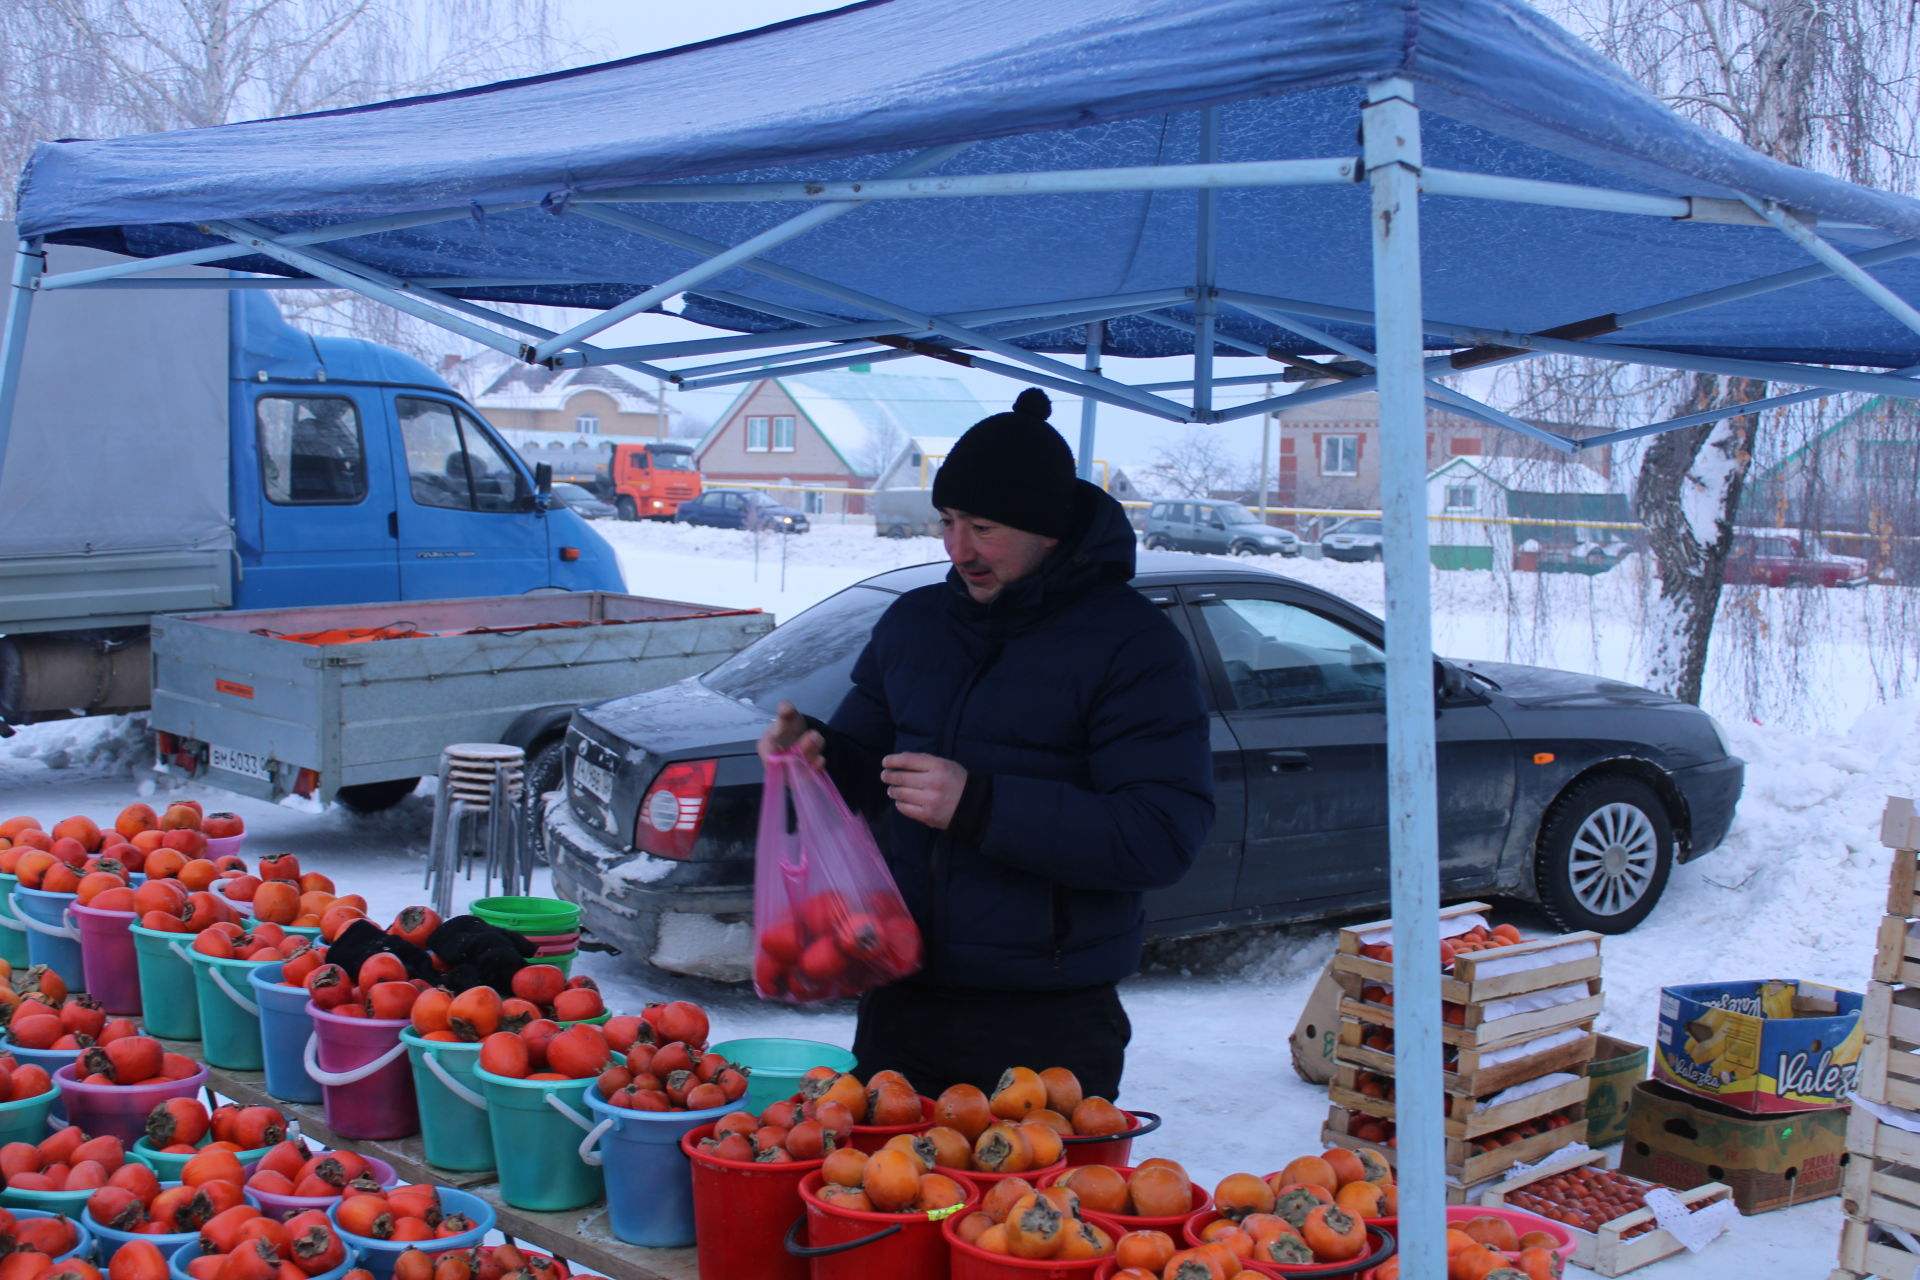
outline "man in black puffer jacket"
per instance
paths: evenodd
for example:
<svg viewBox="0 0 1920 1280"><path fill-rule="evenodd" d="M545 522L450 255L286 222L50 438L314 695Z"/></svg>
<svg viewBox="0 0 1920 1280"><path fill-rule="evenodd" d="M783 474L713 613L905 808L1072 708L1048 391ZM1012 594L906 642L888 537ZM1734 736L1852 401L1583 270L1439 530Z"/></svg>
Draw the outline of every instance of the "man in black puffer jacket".
<svg viewBox="0 0 1920 1280"><path fill-rule="evenodd" d="M1030 388L1010 412L983 419L956 442L932 487L953 568L944 583L906 593L881 618L853 670L854 686L826 724L809 725L787 704L761 740L762 753L792 746L825 763L851 808L875 813L890 802L883 843L889 866L923 935L926 963L920 974L862 997L855 1048L861 1074L896 1068L928 1095L959 1081L990 1089L1007 1066L1071 1067L1089 1094L1115 1096L1131 1031L1115 985L1138 968L1144 930L1143 892L1178 882L1206 838L1213 819L1209 734L1191 649L1169 620L1132 587L1135 536L1118 502L1075 476L1070 449L1047 421L1048 399Z"/></svg>

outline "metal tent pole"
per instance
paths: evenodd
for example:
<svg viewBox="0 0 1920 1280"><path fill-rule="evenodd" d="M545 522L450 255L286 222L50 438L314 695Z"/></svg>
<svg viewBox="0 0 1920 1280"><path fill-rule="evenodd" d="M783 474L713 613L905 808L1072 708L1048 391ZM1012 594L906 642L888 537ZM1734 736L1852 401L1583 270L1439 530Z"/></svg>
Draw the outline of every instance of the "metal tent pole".
<svg viewBox="0 0 1920 1280"><path fill-rule="evenodd" d="M1419 229L1420 123L1411 82L1394 77L1372 84L1362 119L1365 159L1371 191L1371 216L1386 592L1387 763L1394 959L1397 1154L1403 1274L1423 1280L1446 1275L1438 934L1439 880L1428 530L1425 515L1426 429Z"/></svg>
<svg viewBox="0 0 1920 1280"><path fill-rule="evenodd" d="M5 458L19 382L22 372L30 309L36 282L45 270L45 254L39 241L19 240L17 247L5 312L4 335L0 347L0 471L4 470Z"/></svg>
<svg viewBox="0 0 1920 1280"><path fill-rule="evenodd" d="M1077 471L1080 479L1092 482L1095 448L1098 401L1090 396L1082 397L1080 439L1077 460ZM1101 357L1105 326L1104 321L1092 321L1086 327L1085 369L1098 377L1101 369Z"/></svg>

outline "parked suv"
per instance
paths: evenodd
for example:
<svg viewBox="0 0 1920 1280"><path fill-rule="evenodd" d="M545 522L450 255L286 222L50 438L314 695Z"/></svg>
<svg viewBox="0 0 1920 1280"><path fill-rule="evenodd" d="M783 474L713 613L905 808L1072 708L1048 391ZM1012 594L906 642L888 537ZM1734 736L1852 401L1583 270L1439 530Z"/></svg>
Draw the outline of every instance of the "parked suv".
<svg viewBox="0 0 1920 1280"><path fill-rule="evenodd" d="M1169 501L1152 503L1142 531L1145 548L1247 556L1277 554L1293 558L1301 554L1300 540L1292 531L1267 525L1252 511L1238 503L1214 501Z"/></svg>
<svg viewBox="0 0 1920 1280"><path fill-rule="evenodd" d="M1737 528L1725 566L1725 583L1785 587L1844 587L1865 586L1869 581L1867 560L1830 553L1811 535L1779 530Z"/></svg>
<svg viewBox="0 0 1920 1280"><path fill-rule="evenodd" d="M1356 518L1346 520L1332 527L1320 540L1321 551L1324 558L1346 561L1380 560L1382 554L1383 524L1379 518Z"/></svg>

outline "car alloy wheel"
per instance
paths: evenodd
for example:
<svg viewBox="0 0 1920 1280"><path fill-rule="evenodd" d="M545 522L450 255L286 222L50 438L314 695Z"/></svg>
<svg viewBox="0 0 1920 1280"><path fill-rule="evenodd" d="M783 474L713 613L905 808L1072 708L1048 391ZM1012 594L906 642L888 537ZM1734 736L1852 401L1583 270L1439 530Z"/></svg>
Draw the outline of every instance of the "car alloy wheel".
<svg viewBox="0 0 1920 1280"><path fill-rule="evenodd" d="M1556 801L1542 825L1537 852L1537 886L1542 906L1562 927L1618 934L1634 927L1650 913L1666 885L1672 866L1674 836L1665 804L1646 782L1623 776L1600 776L1577 785Z"/></svg>
<svg viewBox="0 0 1920 1280"><path fill-rule="evenodd" d="M1233 548L1233 554L1240 557L1250 557L1260 553L1258 548L1252 544L1242 542L1237 544Z"/></svg>

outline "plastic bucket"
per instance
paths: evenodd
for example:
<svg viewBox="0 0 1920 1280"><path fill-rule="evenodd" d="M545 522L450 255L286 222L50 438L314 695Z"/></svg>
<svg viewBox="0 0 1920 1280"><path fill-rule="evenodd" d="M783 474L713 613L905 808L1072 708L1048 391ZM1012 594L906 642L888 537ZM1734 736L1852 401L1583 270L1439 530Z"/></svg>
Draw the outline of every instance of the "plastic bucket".
<svg viewBox="0 0 1920 1280"><path fill-rule="evenodd" d="M683 1134L679 1143L691 1166L692 1205L696 1228L697 1272L701 1280L810 1280L809 1261L787 1253L782 1245L789 1228L805 1212L798 1188L803 1177L821 1168L823 1160L766 1164L725 1159L700 1150L697 1143L712 1134L713 1125L704 1124Z"/></svg>
<svg viewBox="0 0 1920 1280"><path fill-rule="evenodd" d="M1118 1135L1065 1136L1063 1140L1065 1158L1068 1165L1103 1164L1117 1167L1129 1165L1132 1141L1158 1129L1163 1121L1160 1115L1146 1111L1126 1112L1132 1122L1132 1127Z"/></svg>
<svg viewBox="0 0 1920 1280"><path fill-rule="evenodd" d="M925 1132L933 1127L934 1099L920 1095L922 1117L920 1121L906 1124L882 1126L855 1124L852 1128L848 1143L856 1149L869 1154L879 1151L891 1138L903 1134L915 1134Z"/></svg>
<svg viewBox="0 0 1920 1280"><path fill-rule="evenodd" d="M207 1068L203 1065L191 1076L177 1080L162 1080L133 1085L91 1085L76 1078L76 1065L70 1064L61 1068L54 1076L70 1120L91 1136L117 1136L129 1147L144 1135L146 1119L155 1106L171 1098L195 1096L207 1080Z"/></svg>
<svg viewBox="0 0 1920 1280"><path fill-rule="evenodd" d="M1359 1275L1384 1262L1396 1252L1397 1245L1394 1235L1381 1227L1369 1224L1366 1228L1369 1243L1359 1256L1344 1261L1295 1265L1264 1262L1250 1262L1247 1267L1276 1276L1338 1277ZM1207 1209L1190 1216L1177 1239L1183 1247L1194 1247L1203 1242L1200 1233L1208 1224L1222 1217L1216 1209Z"/></svg>
<svg viewBox="0 0 1920 1280"><path fill-rule="evenodd" d="M72 1216L61 1214L57 1215L48 1211L28 1208L12 1209L14 1217L22 1219L31 1218L44 1218L58 1216L69 1217L77 1236L77 1242L73 1248L53 1260L57 1263L71 1258L88 1256L94 1245L90 1232L77 1215Z"/></svg>
<svg viewBox="0 0 1920 1280"><path fill-rule="evenodd" d="M80 1217L81 1224L92 1238L96 1252L94 1260L100 1265L103 1271L115 1252L125 1244L140 1240L154 1244L167 1257L183 1245L197 1244L199 1231L176 1233L152 1233L119 1231L99 1223L84 1208Z"/></svg>
<svg viewBox="0 0 1920 1280"><path fill-rule="evenodd" d="M1212 1195L1199 1184L1190 1182L1191 1197L1188 1209L1181 1214L1158 1216L1109 1213L1101 1215L1120 1225L1122 1231L1159 1230L1180 1241L1184 1224L1197 1213L1212 1208ZM1057 1184L1078 1166L1069 1165L1061 1170L1032 1179L1039 1189ZM1135 1170L1129 1166L1109 1166L1124 1177L1130 1177Z"/></svg>
<svg viewBox="0 0 1920 1280"><path fill-rule="evenodd" d="M418 1131L419 1124L412 1078L399 1037L408 1020L345 1018L323 1011L309 1001L305 1007L314 1027L302 1055L306 1072L322 1086L326 1126L343 1139L376 1139L406 1137Z"/></svg>
<svg viewBox="0 0 1920 1280"><path fill-rule="evenodd" d="M95 1189L63 1190L35 1190L8 1187L0 1190L0 1205L12 1209L24 1208L40 1210L77 1220Z"/></svg>
<svg viewBox="0 0 1920 1280"><path fill-rule="evenodd" d="M181 1247L176 1247L168 1257L169 1275L173 1280L193 1280L187 1264L203 1256L197 1242ZM349 1244L346 1250L347 1258L336 1268L305 1279L310 1280L343 1280L344 1276L356 1266L365 1265L359 1251ZM148 1239L158 1239L163 1238L156 1236Z"/></svg>
<svg viewBox="0 0 1920 1280"><path fill-rule="evenodd" d="M71 909L78 934L83 966L90 978L88 992L109 1014L140 1015L143 1010L134 941L129 931L137 916L131 911L106 911L76 902Z"/></svg>
<svg viewBox="0 0 1920 1280"><path fill-rule="evenodd" d="M775 1037L735 1039L710 1046L710 1050L748 1071L749 1089L736 1108L758 1113L773 1102L793 1096L799 1090L799 1082L807 1070L815 1066L829 1066L840 1072L851 1072L858 1061L848 1049L816 1041Z"/></svg>
<svg viewBox="0 0 1920 1280"><path fill-rule="evenodd" d="M252 998L259 1010L259 1034L267 1092L277 1099L293 1102L319 1102L322 1098L321 1086L305 1072L304 1049L314 1026L305 1009L309 998L305 989L280 984L284 962L256 964L247 975Z"/></svg>
<svg viewBox="0 0 1920 1280"><path fill-rule="evenodd" d="M817 1169L803 1177L799 1188L806 1212L792 1223L783 1242L787 1254L810 1259L812 1280L877 1280L881 1277L913 1277L917 1280L947 1280L951 1254L942 1226L942 1218L961 1215L979 1204L982 1193L968 1179L956 1179L969 1196L962 1208L944 1213L937 1218L925 1213L902 1214L846 1209L823 1202L816 1193L823 1177Z"/></svg>
<svg viewBox="0 0 1920 1280"><path fill-rule="evenodd" d="M601 1169L582 1158L582 1138L595 1128L584 1095L595 1087L594 1077L577 1080L525 1080L495 1075L476 1065L474 1074L483 1095L494 1152L512 1152L512 1158L498 1165L501 1200L517 1208L546 1212L577 1208L603 1198L604 1182Z"/></svg>
<svg viewBox="0 0 1920 1280"><path fill-rule="evenodd" d="M208 1064L228 1070L260 1071L264 1062L259 1009L248 976L265 962L214 957L184 948L190 959L196 991L204 1059Z"/></svg>
<svg viewBox="0 0 1920 1280"><path fill-rule="evenodd" d="M58 1089L50 1089L43 1094L0 1104L0 1145L12 1142L38 1143L48 1135L48 1117L59 1096Z"/></svg>
<svg viewBox="0 0 1920 1280"><path fill-rule="evenodd" d="M410 1248L418 1248L431 1255L453 1250L468 1249L480 1244L495 1223L496 1213L494 1207L474 1194L442 1186L436 1188L438 1203L444 1215L463 1214L477 1224L473 1229L450 1236L420 1241L381 1240L352 1234L339 1228L337 1203L326 1211L346 1246L360 1253L360 1265L367 1269L379 1280L390 1280L398 1256Z"/></svg>
<svg viewBox="0 0 1920 1280"><path fill-rule="evenodd" d="M134 941L144 1022L147 1034L166 1039L198 1040L202 1034L193 971L187 958L191 935L149 929L134 922L128 929Z"/></svg>
<svg viewBox="0 0 1920 1280"><path fill-rule="evenodd" d="M243 1193L247 1201L267 1217L283 1221L299 1213L315 1209L325 1212L343 1198L341 1194L319 1197L303 1197L265 1192L243 1186ZM385 1188L391 1188L399 1183L397 1171L385 1161L370 1155L363 1155L371 1171ZM257 1158L247 1162L245 1171L250 1178L258 1162Z"/></svg>
<svg viewBox="0 0 1920 1280"><path fill-rule="evenodd" d="M603 1167L609 1225L618 1238L630 1244L656 1248L682 1247L696 1242L690 1163L680 1144L681 1136L734 1110L733 1104L700 1111L646 1112L614 1107L603 1100L596 1089L588 1088L584 1100L599 1121L578 1145L578 1155L588 1164Z"/></svg>
<svg viewBox="0 0 1920 1280"><path fill-rule="evenodd" d="M238 855L247 835L243 831L241 834L227 837L207 837L207 850L203 856L209 860L215 860L223 856Z"/></svg>
<svg viewBox="0 0 1920 1280"><path fill-rule="evenodd" d="M52 1076L61 1068L77 1061L80 1051L76 1049L29 1049L0 1038L0 1052L13 1056L19 1064L38 1064ZM63 1127L66 1123L66 1111L64 1102L56 1087L50 1113L55 1127ZM43 1132L25 1140L37 1142L45 1136Z"/></svg>
<svg viewBox="0 0 1920 1280"><path fill-rule="evenodd" d="M86 991L86 976L78 932L69 921L68 910L77 901L74 893L55 893L16 886L12 898L18 922L25 927L29 964L45 964L61 976L71 991Z"/></svg>
<svg viewBox="0 0 1920 1280"><path fill-rule="evenodd" d="M23 969L29 965L25 927L18 921L12 902L12 895L18 884L17 877L9 873L0 873L0 957L15 969Z"/></svg>
<svg viewBox="0 0 1920 1280"><path fill-rule="evenodd" d="M418 1106L425 1157L429 1164L449 1170L477 1171L494 1169L495 1157L484 1097L475 1076L481 1043L426 1040L409 1028L401 1033L401 1041L406 1045Z"/></svg>
<svg viewBox="0 0 1920 1280"><path fill-rule="evenodd" d="M961 1239L957 1230L964 1214L953 1214L942 1221L942 1233L950 1251L950 1280L1090 1280L1111 1255L1075 1260L1019 1258L982 1249ZM1116 1239L1127 1230L1111 1216L1087 1212L1083 1218Z"/></svg>
<svg viewBox="0 0 1920 1280"><path fill-rule="evenodd" d="M552 935L577 930L581 911L577 905L553 899L519 896L495 896L476 900L469 904L468 912L487 923L522 934Z"/></svg>
<svg viewBox="0 0 1920 1280"><path fill-rule="evenodd" d="M207 1146L211 1139L203 1138L191 1155L163 1151L154 1147L149 1138L142 1136L128 1150L130 1158L151 1168L162 1183L181 1182L184 1165ZM236 1157L244 1165L261 1159L272 1147L236 1152Z"/></svg>
<svg viewBox="0 0 1920 1280"><path fill-rule="evenodd" d="M536 955L528 960L529 964L547 965L559 969L562 974L570 976L572 966L578 955L577 950L570 950L563 953L548 955Z"/></svg>

